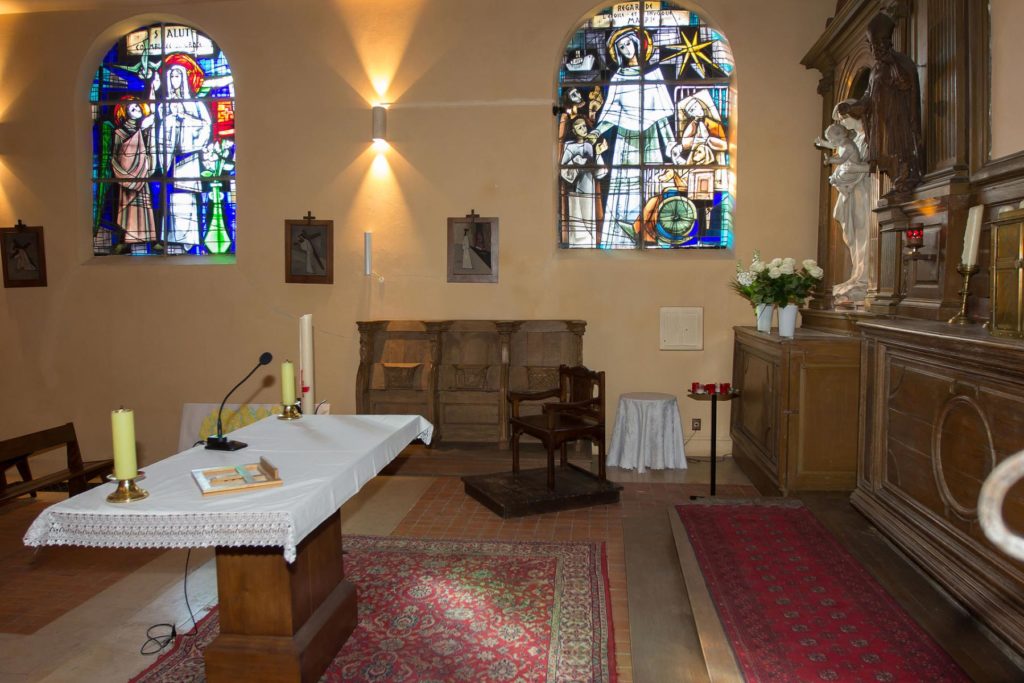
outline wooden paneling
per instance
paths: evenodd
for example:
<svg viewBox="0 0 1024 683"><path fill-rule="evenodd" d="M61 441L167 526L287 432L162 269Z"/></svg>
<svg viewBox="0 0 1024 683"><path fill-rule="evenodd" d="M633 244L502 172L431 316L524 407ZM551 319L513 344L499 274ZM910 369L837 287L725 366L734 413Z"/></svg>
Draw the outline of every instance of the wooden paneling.
<svg viewBox="0 0 1024 683"><path fill-rule="evenodd" d="M737 327L735 333L733 384L742 393L733 403L731 430L734 458L762 492L787 495L793 491L816 490L852 490L855 484L858 443L858 409L861 355L859 338L801 328L793 339L784 339L775 334L759 334L753 328Z"/></svg>
<svg viewBox="0 0 1024 683"><path fill-rule="evenodd" d="M1003 459L1024 447L1024 342L995 339L978 326L960 327L935 322L896 320L861 322L872 379L862 398L862 411L876 433L864 442L857 487L851 501L929 573L1015 649L1024 653L1024 563L1013 561L990 544L979 527L976 507L978 494L985 477ZM1024 487L1014 487L1003 510L1009 526L1024 529Z"/></svg>
<svg viewBox="0 0 1024 683"><path fill-rule="evenodd" d="M359 322L361 352L356 393L358 412L370 414L421 414L435 425L435 442L490 442L505 448L508 440L508 410L506 397L509 390L537 390L558 386L558 365L578 365L582 363L582 338L587 323L581 321L514 321L458 320L454 321L383 321Z"/></svg>

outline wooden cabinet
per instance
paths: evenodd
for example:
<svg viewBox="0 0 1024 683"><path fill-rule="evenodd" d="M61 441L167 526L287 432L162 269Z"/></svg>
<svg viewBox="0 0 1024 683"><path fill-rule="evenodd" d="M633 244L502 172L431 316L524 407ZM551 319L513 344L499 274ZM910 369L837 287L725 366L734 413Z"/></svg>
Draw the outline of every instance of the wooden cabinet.
<svg viewBox="0 0 1024 683"><path fill-rule="evenodd" d="M741 394L732 404L731 431L734 459L762 493L787 495L793 491L816 490L853 490L855 483L859 428L860 342L859 337L834 334L800 328L792 339L761 333L750 327L736 327L735 332L733 384Z"/></svg>
<svg viewBox="0 0 1024 683"><path fill-rule="evenodd" d="M519 321L453 320L445 321L370 321L357 323L360 331L360 358L356 394L357 412L367 414L420 414L435 424L434 442L490 442L506 448L508 440L508 391L542 390L558 386L558 368L561 364L578 365L582 364L582 338L587 323L573 320L523 320Z"/></svg>
<svg viewBox="0 0 1024 683"><path fill-rule="evenodd" d="M892 319L862 323L866 387L864 398L865 435L857 485L850 502L981 620L1019 652L1024 651L1024 563L1010 559L985 538L978 523L977 500L983 481L998 463L1024 447L1024 341L994 338L979 326L962 327L943 323ZM1010 489L1002 510L1008 526L1019 534L1024 527L1024 484Z"/></svg>

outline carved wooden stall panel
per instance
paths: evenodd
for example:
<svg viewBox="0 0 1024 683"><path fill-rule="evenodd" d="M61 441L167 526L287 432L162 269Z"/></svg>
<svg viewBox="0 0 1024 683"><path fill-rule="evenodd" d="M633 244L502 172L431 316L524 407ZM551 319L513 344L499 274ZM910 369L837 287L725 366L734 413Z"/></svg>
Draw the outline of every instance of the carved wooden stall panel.
<svg viewBox="0 0 1024 683"><path fill-rule="evenodd" d="M583 321L547 320L512 321L454 320L446 321L360 321L360 363L357 379L357 412L371 414L421 414L435 424L435 442L491 442L505 448L508 440L508 390L544 390L558 385L558 366L582 364L582 338L587 324Z"/></svg>
<svg viewBox="0 0 1024 683"><path fill-rule="evenodd" d="M1013 561L993 547L980 531L976 504L982 483L995 466L1024 446L1024 343L993 338L977 327L959 328L935 322L894 320L860 323L866 344L864 357L871 360L872 377L862 403L870 435L861 458L858 487L850 500L867 516L973 612L1018 650L1024 650L1024 563ZM1018 531L1024 528L1024 486L1011 489L1003 510L1008 526Z"/></svg>

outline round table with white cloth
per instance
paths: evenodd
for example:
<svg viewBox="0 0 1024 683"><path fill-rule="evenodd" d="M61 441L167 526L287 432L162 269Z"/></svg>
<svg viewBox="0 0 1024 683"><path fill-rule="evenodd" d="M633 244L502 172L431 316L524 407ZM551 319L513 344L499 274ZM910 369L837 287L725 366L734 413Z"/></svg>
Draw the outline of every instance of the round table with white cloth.
<svg viewBox="0 0 1024 683"><path fill-rule="evenodd" d="M640 474L647 469L685 469L687 465L684 453L683 438L679 409L676 396L662 393L637 392L621 394L606 465L629 469L636 469Z"/></svg>

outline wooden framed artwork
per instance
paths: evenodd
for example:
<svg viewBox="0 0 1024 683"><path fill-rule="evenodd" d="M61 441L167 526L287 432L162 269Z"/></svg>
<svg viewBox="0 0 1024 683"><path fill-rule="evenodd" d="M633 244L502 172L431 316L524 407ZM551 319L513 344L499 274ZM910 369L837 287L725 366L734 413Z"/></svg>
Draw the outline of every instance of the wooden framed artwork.
<svg viewBox="0 0 1024 683"><path fill-rule="evenodd" d="M5 288L20 287L42 287L47 285L43 228L39 226L26 226L19 219L16 225L10 228L0 228L0 247L2 251L3 284Z"/></svg>
<svg viewBox="0 0 1024 683"><path fill-rule="evenodd" d="M448 282L493 283L498 282L498 218L490 218L480 217L473 211L464 217L448 218L447 254Z"/></svg>
<svg viewBox="0 0 1024 683"><path fill-rule="evenodd" d="M304 219L285 220L285 283L333 284L333 220L318 220L308 213Z"/></svg>

